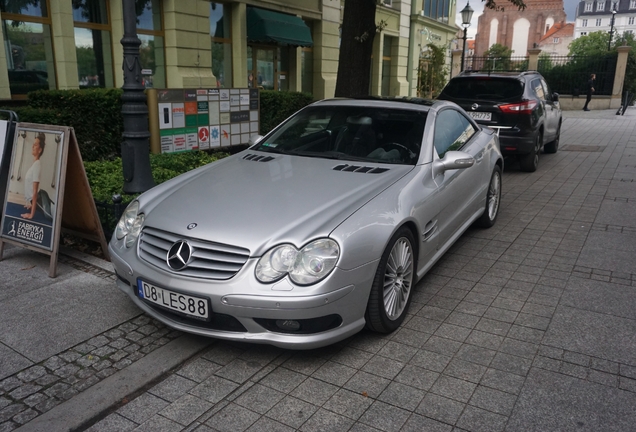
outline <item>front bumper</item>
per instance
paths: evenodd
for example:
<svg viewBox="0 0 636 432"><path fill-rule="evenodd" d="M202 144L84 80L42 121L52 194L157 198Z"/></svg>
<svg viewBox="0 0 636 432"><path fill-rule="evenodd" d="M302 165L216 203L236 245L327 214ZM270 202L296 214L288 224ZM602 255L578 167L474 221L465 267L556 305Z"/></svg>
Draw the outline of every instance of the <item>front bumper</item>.
<svg viewBox="0 0 636 432"><path fill-rule="evenodd" d="M329 345L359 332L365 325L364 316L371 286L377 265L377 260L348 271L337 268L324 280L317 284L309 287L296 286L286 279L272 284L262 284L254 278L254 269L258 259L249 259L238 273L231 279L219 281L185 277L161 270L138 258L134 248L126 249L109 244L109 251L117 275L117 286L130 297L137 306L149 315L171 327L189 333L229 340L269 344L283 348L300 349L311 349ZM138 297L136 285L138 279L150 282L166 289L185 294L209 299L214 319L209 322L189 319L156 306ZM273 330L270 324L277 320L291 320L307 323L329 322L326 330L302 334ZM334 323L333 316L340 317Z"/></svg>

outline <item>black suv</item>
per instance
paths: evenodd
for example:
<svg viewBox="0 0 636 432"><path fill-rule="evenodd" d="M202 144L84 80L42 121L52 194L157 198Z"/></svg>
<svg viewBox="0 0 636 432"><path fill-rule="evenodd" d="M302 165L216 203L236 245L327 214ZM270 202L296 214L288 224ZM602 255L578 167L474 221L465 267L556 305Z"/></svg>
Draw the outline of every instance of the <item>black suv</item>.
<svg viewBox="0 0 636 432"><path fill-rule="evenodd" d="M558 149L562 119L562 115L558 100L558 93L552 93L543 76L536 71L514 72L480 71L466 71L451 79L442 91L438 98L455 102L459 105L479 124L499 130L501 151L505 155L517 155L523 171L533 172L537 169L541 147L547 153L555 153Z"/></svg>

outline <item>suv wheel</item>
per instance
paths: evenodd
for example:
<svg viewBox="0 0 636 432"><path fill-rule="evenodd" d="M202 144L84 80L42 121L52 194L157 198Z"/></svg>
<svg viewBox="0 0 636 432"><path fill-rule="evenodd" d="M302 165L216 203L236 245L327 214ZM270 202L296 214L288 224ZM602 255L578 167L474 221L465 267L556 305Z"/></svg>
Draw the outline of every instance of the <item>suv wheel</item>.
<svg viewBox="0 0 636 432"><path fill-rule="evenodd" d="M539 158L539 154L542 147L542 139L543 137L541 132L539 132L535 140L535 144L533 148L529 154L520 157L520 166L522 171L529 172L534 172L538 168Z"/></svg>
<svg viewBox="0 0 636 432"><path fill-rule="evenodd" d="M560 140L561 125L560 121L554 141L551 142L545 145L544 148L545 153L550 153L552 154L557 152Z"/></svg>

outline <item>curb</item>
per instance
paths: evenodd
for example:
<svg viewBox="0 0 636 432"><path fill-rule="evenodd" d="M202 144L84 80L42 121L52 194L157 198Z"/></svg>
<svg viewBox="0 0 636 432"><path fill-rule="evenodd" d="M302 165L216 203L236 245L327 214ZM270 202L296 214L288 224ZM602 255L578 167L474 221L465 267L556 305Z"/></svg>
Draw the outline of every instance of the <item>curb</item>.
<svg viewBox="0 0 636 432"><path fill-rule="evenodd" d="M214 342L212 339L186 334L157 349L131 365L98 383L67 401L57 406L16 430L20 432L63 432L77 430L91 425L118 405L127 397L133 395L159 379L168 372L200 352Z"/></svg>

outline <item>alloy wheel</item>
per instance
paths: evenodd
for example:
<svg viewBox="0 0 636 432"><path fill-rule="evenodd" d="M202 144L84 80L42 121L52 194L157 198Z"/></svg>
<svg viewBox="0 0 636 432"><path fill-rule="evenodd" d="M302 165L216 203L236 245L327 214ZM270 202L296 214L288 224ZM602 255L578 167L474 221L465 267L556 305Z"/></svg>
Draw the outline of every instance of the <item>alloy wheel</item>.
<svg viewBox="0 0 636 432"><path fill-rule="evenodd" d="M408 301L413 280L413 252L412 247L407 238L401 237L394 245L389 255L384 276L383 293L383 300L385 312L387 316L390 320L394 320L400 317L406 306Z"/></svg>

